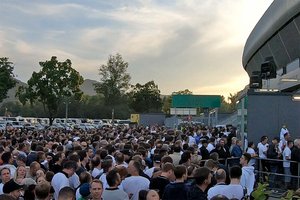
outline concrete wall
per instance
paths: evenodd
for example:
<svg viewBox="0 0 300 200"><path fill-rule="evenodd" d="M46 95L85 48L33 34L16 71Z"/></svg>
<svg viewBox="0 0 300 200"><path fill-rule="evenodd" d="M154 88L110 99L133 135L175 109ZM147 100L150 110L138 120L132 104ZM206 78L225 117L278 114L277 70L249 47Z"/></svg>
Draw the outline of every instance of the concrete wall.
<svg viewBox="0 0 300 200"><path fill-rule="evenodd" d="M145 114L140 114L140 120L139 124L141 125L148 126L159 124L157 125L164 125L165 119L165 114L157 113L149 113Z"/></svg>
<svg viewBox="0 0 300 200"><path fill-rule="evenodd" d="M300 138L300 101L292 101L292 94L280 94L252 93L248 92L248 117L247 121L248 127L247 131L248 135L248 141L253 141L256 143L260 141L261 136L266 135L271 139L276 136L280 137L279 136L280 131L283 124L286 124L289 131L293 139Z"/></svg>

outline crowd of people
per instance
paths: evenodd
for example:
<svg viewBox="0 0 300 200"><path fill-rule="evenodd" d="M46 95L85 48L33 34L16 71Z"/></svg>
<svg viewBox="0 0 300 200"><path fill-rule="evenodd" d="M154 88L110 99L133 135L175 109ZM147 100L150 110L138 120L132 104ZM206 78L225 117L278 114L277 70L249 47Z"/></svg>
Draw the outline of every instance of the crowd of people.
<svg viewBox="0 0 300 200"><path fill-rule="evenodd" d="M261 168L270 172L277 172L282 168L285 174L298 175L297 163L290 163L289 160L300 162L300 139L291 142L288 131L284 132L281 138L275 137L268 146L268 136L263 136L256 149L253 142L248 142L248 148L243 148L244 141L238 140L234 126L222 129L198 126L186 126L179 130L172 130L159 126L144 127L140 126L132 127L107 127L86 132L78 130L70 131L57 129L34 131L18 130L14 129L0 133L0 175L1 179L0 188L0 199L51 200L150 200L166 200L245 199L250 196L255 186L255 169ZM259 167L256 157L263 159L278 159L261 163ZM297 185L288 185L291 181L290 176L286 176L284 180L287 187ZM270 174L270 185L275 182L275 174ZM281 168L277 160L282 158L284 162Z"/></svg>

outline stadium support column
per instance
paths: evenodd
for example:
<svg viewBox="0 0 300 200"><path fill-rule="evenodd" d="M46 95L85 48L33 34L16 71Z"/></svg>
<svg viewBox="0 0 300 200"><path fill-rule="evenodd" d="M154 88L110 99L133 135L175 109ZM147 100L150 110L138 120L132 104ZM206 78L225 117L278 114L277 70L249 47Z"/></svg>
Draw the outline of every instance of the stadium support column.
<svg viewBox="0 0 300 200"><path fill-rule="evenodd" d="M243 142L243 147L245 151L248 145L248 142L245 140L247 137L247 135L245 139L245 97L244 96L241 100L241 126L240 135L241 139Z"/></svg>

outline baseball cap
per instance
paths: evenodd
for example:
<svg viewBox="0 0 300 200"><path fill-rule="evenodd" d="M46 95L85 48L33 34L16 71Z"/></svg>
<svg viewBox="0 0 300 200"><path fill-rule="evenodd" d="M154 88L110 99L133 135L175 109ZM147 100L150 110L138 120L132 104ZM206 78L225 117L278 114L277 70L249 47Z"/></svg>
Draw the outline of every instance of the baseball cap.
<svg viewBox="0 0 300 200"><path fill-rule="evenodd" d="M82 197L86 197L90 195L90 184L89 183L85 183L81 185L79 190L79 194L80 193Z"/></svg>

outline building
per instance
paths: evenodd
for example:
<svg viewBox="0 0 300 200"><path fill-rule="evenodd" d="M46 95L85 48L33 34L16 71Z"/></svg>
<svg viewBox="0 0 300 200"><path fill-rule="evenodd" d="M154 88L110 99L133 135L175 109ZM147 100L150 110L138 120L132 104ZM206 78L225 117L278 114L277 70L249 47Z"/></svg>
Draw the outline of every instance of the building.
<svg viewBox="0 0 300 200"><path fill-rule="evenodd" d="M248 133L248 140L257 142L262 135L275 136L279 136L279 132L282 125L287 124L292 136L299 135L300 129L299 123L300 115L300 102L294 101L300 99L300 66L299 62L300 54L300 1L296 0L274 0L273 2L258 22L248 38L245 45L242 60L243 67L248 74L250 79L249 90L240 98L242 118L241 122L242 132Z"/></svg>

